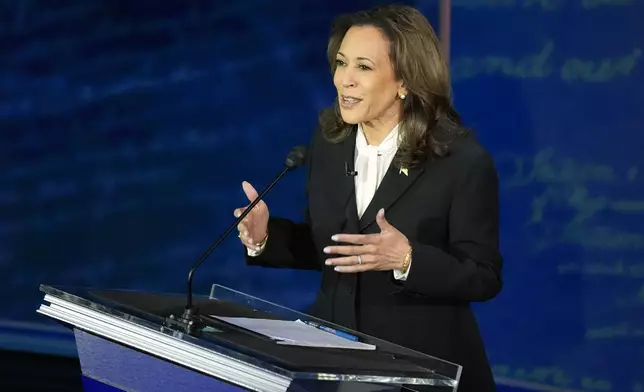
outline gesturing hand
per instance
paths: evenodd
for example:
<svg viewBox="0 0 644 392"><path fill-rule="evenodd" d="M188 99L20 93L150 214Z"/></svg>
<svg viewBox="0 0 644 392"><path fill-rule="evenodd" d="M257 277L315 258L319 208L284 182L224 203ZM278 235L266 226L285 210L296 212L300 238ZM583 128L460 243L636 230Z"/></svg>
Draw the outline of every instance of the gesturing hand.
<svg viewBox="0 0 644 392"><path fill-rule="evenodd" d="M385 219L384 209L380 209L375 219L382 232L375 234L337 234L332 237L335 242L347 243L352 245L342 245L328 246L323 250L328 254L343 255L339 257L327 259L326 264L334 266L336 271L346 273L352 273L372 270L381 271L401 269L406 255L411 248L407 238Z"/></svg>
<svg viewBox="0 0 644 392"><path fill-rule="evenodd" d="M239 232L239 237L243 244L247 247L254 250L259 250L259 245L267 237L267 229L269 217L269 211L265 202L261 199L239 224L237 228ZM242 187L248 199L251 203L260 195L250 183L243 181ZM234 209L234 216L238 218L247 207Z"/></svg>

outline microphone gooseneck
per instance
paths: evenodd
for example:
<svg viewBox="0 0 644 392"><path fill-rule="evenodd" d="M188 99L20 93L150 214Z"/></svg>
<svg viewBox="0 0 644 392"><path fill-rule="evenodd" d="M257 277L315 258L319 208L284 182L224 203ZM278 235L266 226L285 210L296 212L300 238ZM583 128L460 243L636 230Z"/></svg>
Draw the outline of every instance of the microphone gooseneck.
<svg viewBox="0 0 644 392"><path fill-rule="evenodd" d="M166 320L166 324L174 327L178 327L187 333L192 333L199 330L201 325L198 309L193 303L193 281L196 270L223 242L228 236L264 197L281 179L285 174L298 168L304 165L306 158L307 150L305 146L297 146L292 149L286 158L284 167L274 179L242 213L228 229L203 253L193 265L188 273L187 288L187 303L181 316L177 317L170 315Z"/></svg>

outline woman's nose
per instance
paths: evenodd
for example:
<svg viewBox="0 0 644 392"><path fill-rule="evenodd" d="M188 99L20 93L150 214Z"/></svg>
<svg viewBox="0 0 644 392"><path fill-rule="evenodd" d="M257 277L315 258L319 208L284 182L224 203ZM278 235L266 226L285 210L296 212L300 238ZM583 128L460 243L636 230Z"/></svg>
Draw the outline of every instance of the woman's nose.
<svg viewBox="0 0 644 392"><path fill-rule="evenodd" d="M349 71L346 71L343 76L342 81L343 86L346 87L355 87L356 83L356 81L354 77L353 72Z"/></svg>

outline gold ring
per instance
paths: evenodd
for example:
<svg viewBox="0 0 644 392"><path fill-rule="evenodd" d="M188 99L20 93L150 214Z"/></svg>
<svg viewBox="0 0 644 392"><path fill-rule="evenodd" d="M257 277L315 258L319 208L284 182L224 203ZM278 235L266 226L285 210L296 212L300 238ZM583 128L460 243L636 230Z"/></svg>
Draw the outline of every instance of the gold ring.
<svg viewBox="0 0 644 392"><path fill-rule="evenodd" d="M357 255L358 260L358 264L361 265L362 265L363 261L362 263L362 259L361 255Z"/></svg>

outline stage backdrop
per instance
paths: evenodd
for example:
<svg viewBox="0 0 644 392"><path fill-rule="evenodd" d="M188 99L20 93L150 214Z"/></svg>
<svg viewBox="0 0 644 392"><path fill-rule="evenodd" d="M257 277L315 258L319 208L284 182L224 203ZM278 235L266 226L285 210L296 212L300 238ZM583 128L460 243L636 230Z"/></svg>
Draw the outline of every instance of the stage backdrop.
<svg viewBox="0 0 644 392"><path fill-rule="evenodd" d="M374 1L238 1L233 2L79 1L72 2L18 1L0 3L0 230L1 312L7 331L43 330L54 324L35 313L41 299L39 283L182 292L189 266L233 220L232 209L246 204L240 185L244 179L261 188L276 174L291 146L308 142L319 109L333 101L333 90L324 55L329 24L338 13L372 6ZM644 166L643 162L644 42L644 3L638 0L453 0L451 55L456 106L496 158L502 183L502 247L505 258L503 293L492 302L475 306L498 378L574 390L644 392ZM302 310L312 301L320 277L314 273L246 268L234 236L203 265L195 280L196 291L206 294L215 282ZM291 173L267 198L271 213L300 220L304 202L304 172ZM436 24L437 2L418 0L415 4ZM54 335L39 334L30 349L49 350Z"/></svg>

